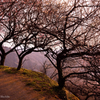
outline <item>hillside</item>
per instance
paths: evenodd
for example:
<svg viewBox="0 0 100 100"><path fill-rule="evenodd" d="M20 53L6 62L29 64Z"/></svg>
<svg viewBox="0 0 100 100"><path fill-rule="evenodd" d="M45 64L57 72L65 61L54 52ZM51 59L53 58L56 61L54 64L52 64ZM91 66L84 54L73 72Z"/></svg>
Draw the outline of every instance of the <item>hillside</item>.
<svg viewBox="0 0 100 100"><path fill-rule="evenodd" d="M45 75L41 73L32 71L30 70L22 69L19 71L15 70L17 69L15 68L0 66L0 100L29 100L30 100L80 100L72 94L66 90L64 89L61 91L57 88L58 84ZM67 95L67 99L66 99L66 95Z"/></svg>

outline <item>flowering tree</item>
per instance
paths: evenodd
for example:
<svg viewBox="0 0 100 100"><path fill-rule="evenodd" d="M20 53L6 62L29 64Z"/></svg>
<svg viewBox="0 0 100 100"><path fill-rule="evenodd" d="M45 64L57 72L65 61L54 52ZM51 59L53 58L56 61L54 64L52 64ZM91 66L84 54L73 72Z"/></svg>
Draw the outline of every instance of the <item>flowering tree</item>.
<svg viewBox="0 0 100 100"><path fill-rule="evenodd" d="M58 43L56 46L52 47L49 46L48 50L46 55L51 62L57 70L58 72L58 83L60 88L63 88L68 77L80 76L90 74L89 71L86 71L83 66L82 63L84 59L83 60L84 55L86 57L87 57L95 55L99 55L99 33L99 24L96 26L97 21L97 17L99 18L99 10L98 1L93 2L88 1L74 0L75 1L70 1L63 4L60 4L56 6L54 5L51 6L50 4L48 7L49 8L45 10L45 15L48 15L45 20L44 23L45 26L48 25L47 23L49 23L49 26L47 27L42 27L41 29L45 31L48 34L54 36L57 40L58 41L54 41ZM80 59L83 59L77 66L68 65L67 61L68 59L73 61L74 59L74 62L80 61ZM98 50L92 52L93 48L97 48L98 46ZM59 44L58 49L60 50L56 51L55 49L58 44ZM71 69L71 71L66 71L67 69ZM76 68L77 71L73 70ZM85 71L80 71L80 69L83 70ZM50 10L51 8L49 7L52 7L52 10ZM71 63L74 65L74 64L72 61ZM55 8L58 7L58 9ZM98 23L99 23L99 19L98 21ZM85 60L84 62L86 63ZM46 22L46 25L45 24Z"/></svg>
<svg viewBox="0 0 100 100"><path fill-rule="evenodd" d="M21 44L18 44L14 45L13 42L12 38L16 37L20 32L25 31L23 30L18 30L18 27L17 27L19 24L18 19L22 9L23 9L24 5L20 2L19 3L14 1L10 2L0 2L0 7L1 5L0 10L1 11L0 15L1 13L0 18L0 30L1 28L0 37L0 54L1 58L0 65L4 65L4 63L6 55L13 51L16 47L20 45ZM10 50L6 51L5 52L4 46L5 44L8 45L10 44L11 41L12 48ZM21 5L23 6L20 6Z"/></svg>

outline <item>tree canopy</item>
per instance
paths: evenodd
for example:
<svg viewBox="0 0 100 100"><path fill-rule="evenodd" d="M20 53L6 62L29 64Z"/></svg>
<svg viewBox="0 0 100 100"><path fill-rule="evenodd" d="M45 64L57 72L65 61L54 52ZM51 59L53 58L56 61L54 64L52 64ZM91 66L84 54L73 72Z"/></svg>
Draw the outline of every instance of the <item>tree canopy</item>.
<svg viewBox="0 0 100 100"><path fill-rule="evenodd" d="M98 92L99 91L100 81L99 75L100 67L99 69L100 41L99 42L100 34L99 30L100 24L100 4L99 0L72 0L64 2L55 2L47 0L41 1L43 0L29 0L25 1L14 0L16 1L12 1L0 2L0 29L3 33L0 33L0 55L1 59L0 64L3 65L5 60L6 55L15 50L18 56L19 60L18 71L21 67L23 58L28 54L34 51L39 52L46 51L46 55L45 55L51 62L56 69L57 70L58 80L59 87L62 89L67 81L75 85L77 84L72 81L73 78L76 78L82 80L85 85L91 87L96 86L96 90L98 88L97 92L93 91L92 90L92 95L91 95L89 91L87 93L87 99L92 96L96 96L98 96L94 98L97 98L100 93ZM5 43L9 42L9 41L13 43L12 47L9 51L5 51L3 47ZM85 88L86 88L83 84L81 85ZM93 84L93 81L95 81L95 84Z"/></svg>

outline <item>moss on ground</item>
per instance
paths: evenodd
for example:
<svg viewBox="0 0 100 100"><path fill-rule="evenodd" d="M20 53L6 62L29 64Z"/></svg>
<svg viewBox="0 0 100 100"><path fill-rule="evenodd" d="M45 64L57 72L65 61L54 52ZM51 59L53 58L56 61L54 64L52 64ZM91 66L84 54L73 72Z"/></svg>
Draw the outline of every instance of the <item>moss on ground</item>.
<svg viewBox="0 0 100 100"><path fill-rule="evenodd" d="M54 81L48 77L44 74L39 72L37 72L30 70L25 69L21 68L18 72L16 68L6 67L8 66L1 66L0 64L0 71L2 71L6 73L13 74L15 74L21 76L21 80L26 84L26 86L32 87L34 90L39 92L40 94L45 95L50 95L57 98L61 98L63 100L79 100L77 97L65 89L60 90L58 87L58 85L56 81ZM67 93L67 97L66 95Z"/></svg>

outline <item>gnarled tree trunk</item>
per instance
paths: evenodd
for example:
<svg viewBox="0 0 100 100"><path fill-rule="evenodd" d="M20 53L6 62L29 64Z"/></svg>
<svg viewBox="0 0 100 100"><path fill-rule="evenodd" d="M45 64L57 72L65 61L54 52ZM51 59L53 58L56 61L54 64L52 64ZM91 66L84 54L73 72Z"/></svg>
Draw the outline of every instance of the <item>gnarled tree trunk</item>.
<svg viewBox="0 0 100 100"><path fill-rule="evenodd" d="M1 56L0 54L1 58L0 65L4 65L5 60L6 56L6 55L5 51L1 45L0 46Z"/></svg>
<svg viewBox="0 0 100 100"><path fill-rule="evenodd" d="M62 72L61 64L61 60L58 56L57 59L57 64L58 76L58 80L59 88L62 89L64 87L65 83L65 82Z"/></svg>
<svg viewBox="0 0 100 100"><path fill-rule="evenodd" d="M5 59L6 58L6 54L2 54L1 57L0 65L4 65Z"/></svg>
<svg viewBox="0 0 100 100"><path fill-rule="evenodd" d="M18 65L17 70L20 70L22 66L23 57L22 56L19 60L19 61Z"/></svg>

